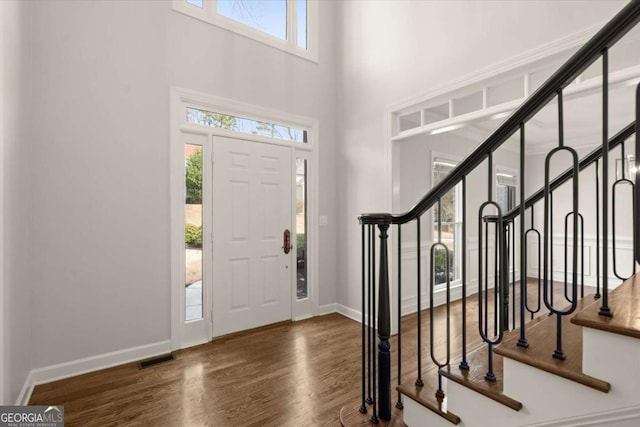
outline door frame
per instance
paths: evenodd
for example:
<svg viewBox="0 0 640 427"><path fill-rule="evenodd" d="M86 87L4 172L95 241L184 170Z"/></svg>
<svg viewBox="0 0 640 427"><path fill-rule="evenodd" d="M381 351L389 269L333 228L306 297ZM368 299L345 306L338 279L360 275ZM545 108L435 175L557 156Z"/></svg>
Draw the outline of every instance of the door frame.
<svg viewBox="0 0 640 427"><path fill-rule="evenodd" d="M292 202L295 192L295 159L300 157L307 159L309 172L307 177L308 213L308 280L309 299L297 301L295 288L296 284L296 269L291 269L291 312L293 321L318 315L319 228L318 215L319 188L318 184L319 134L319 121L314 119L177 87L171 87L170 92L170 203L170 231L171 337L171 346L173 350L204 343L212 340L212 280L203 280L203 322L196 333L189 329L194 327L193 321L185 328L184 313L185 298L184 287L185 264L184 256L184 134L195 135L206 138L203 148L205 153L211 153L213 135L290 147L291 151ZM186 110L187 106L229 115L300 127L308 129L308 143L286 141L257 135L195 125L186 122ZM203 231L203 253L211 253L210 236L206 236L207 226ZM203 272L211 277L211 259L208 267L203 255ZM295 218L295 203L291 203L292 218ZM204 154L203 162L210 161L210 157ZM209 178L203 175L203 186Z"/></svg>

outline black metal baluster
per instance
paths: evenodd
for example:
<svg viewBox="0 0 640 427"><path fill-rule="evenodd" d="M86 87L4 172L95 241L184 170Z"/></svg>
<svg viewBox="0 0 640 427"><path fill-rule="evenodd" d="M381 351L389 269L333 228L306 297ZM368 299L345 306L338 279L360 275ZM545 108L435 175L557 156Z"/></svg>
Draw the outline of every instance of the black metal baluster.
<svg viewBox="0 0 640 427"><path fill-rule="evenodd" d="M503 237L499 237L498 233L504 236L503 216L499 205L493 201L492 174L492 152L488 157L488 200L480 205L478 214L479 257L478 284L478 329L481 337L488 346L488 370L484 378L491 382L496 381L493 365L493 347L501 342L503 335L503 327L498 327L495 335L490 338L487 333L487 307L486 302L488 298L488 264L486 260L488 256L488 231L489 224L493 223L496 228L496 238L494 250L496 259L500 257L503 272L506 268L504 246L505 242ZM495 312L500 311L500 322L502 325L505 312L499 304L503 299L503 291L505 287L496 280L494 291L499 297L494 308ZM489 206L493 206L497 214L484 216L484 210ZM499 274L497 263L494 263L496 278ZM485 270L483 273L483 250L485 261ZM486 247L483 242L483 227L485 236Z"/></svg>
<svg viewBox="0 0 640 427"><path fill-rule="evenodd" d="M635 236L635 218L636 220L635 211L635 185L633 181L626 178L626 170L625 142L622 142L621 147L622 178L615 181L612 187L612 236L613 234L612 243L612 263L614 275L619 279L623 281L628 279L636 273L635 259L632 261L633 267L631 276L625 277L618 273L617 262L616 239L616 189L622 184L631 186L631 199L632 213L634 234Z"/></svg>
<svg viewBox="0 0 640 427"><path fill-rule="evenodd" d="M534 314L540 311L541 307L542 274L541 271L542 267L541 260L541 245L542 241L540 233L534 227L534 210L532 205L531 207L531 228L525 232L524 236L524 255L523 255L525 262L521 268L525 269L525 275L526 273L526 268L528 257L528 251L527 246L529 233L535 233L537 237L537 267L538 271L537 276L537 306L535 310L531 309L528 304L528 295L527 288L524 290L525 294L525 298L524 305L527 311L529 311L533 320Z"/></svg>
<svg viewBox="0 0 640 427"><path fill-rule="evenodd" d="M594 295L594 299L598 299L601 297L600 288L600 205L600 197L599 174L599 160L596 160L595 165L596 196L596 294Z"/></svg>
<svg viewBox="0 0 640 427"><path fill-rule="evenodd" d="M375 326L376 320L376 315L378 312L376 302L376 276L375 271L376 249L375 229L375 225L372 225L371 231L372 247L372 266L371 270L372 278L372 308L373 320L370 325L371 333L371 339L375 350L376 334L376 330ZM372 423L377 424L378 422L378 415L377 382L377 361L375 355L372 355L372 399L373 403L371 421Z"/></svg>
<svg viewBox="0 0 640 427"><path fill-rule="evenodd" d="M499 327L499 323L503 323L498 321L499 317L499 312L501 309L499 302L498 296L499 294L498 289L500 281L500 276L498 268L499 259L497 255L494 255L494 272L495 270L494 279L494 308L495 306L494 315L494 335L498 334ZM497 226L494 230L494 244L497 248L497 242L499 238Z"/></svg>
<svg viewBox="0 0 640 427"><path fill-rule="evenodd" d="M635 164L636 184L638 184L638 175L640 175L640 83L639 83L636 90L636 105L635 128L635 134L636 138L635 147ZM640 227L634 223L634 258L637 263L640 264ZM636 203L640 201L640 185L635 185L635 194L634 196ZM637 218L634 214L634 219Z"/></svg>
<svg viewBox="0 0 640 427"><path fill-rule="evenodd" d="M564 224L564 295L566 300L571 303L572 300L568 293L568 225L569 217L573 216L574 212L570 212L565 215ZM582 272L581 277L581 297L584 297L584 220L582 214L577 213L577 219L581 229L580 238L580 246L572 248L574 252L580 250L581 256L581 268ZM575 276L578 274L576 270L571 273ZM573 281L577 280L574 276Z"/></svg>
<svg viewBox="0 0 640 427"><path fill-rule="evenodd" d="M372 404L373 400L371 387L373 378L372 361L373 356L372 349L372 341L373 343L372 335L373 315L372 300L373 296L372 285L372 270L373 266L372 259L372 225L369 223L367 232L368 236L368 311L368 321L367 325L368 345L368 395L366 399L366 404Z"/></svg>
<svg viewBox="0 0 640 427"><path fill-rule="evenodd" d="M559 128L559 145L548 153L545 159L544 222L544 301L546 306L557 318L556 347L552 357L559 359L565 359L566 357L562 349L562 316L572 313L577 305L577 267L578 211L578 188L579 164L577 152L570 147L564 146L563 139L562 98L562 91L558 90ZM549 248L553 246L552 221L553 208L550 204L551 195L550 184L550 162L553 156L562 151L566 151L572 156L573 162L573 188L573 202L572 206L573 218L573 240L572 245L574 249L572 256L573 260L572 267L573 276L572 287L571 306L566 310L557 310L553 305L553 301L549 298L549 294L553 295L553 274L550 275L552 280L549 284L548 276L550 265L552 274L552 260L549 256Z"/></svg>
<svg viewBox="0 0 640 427"><path fill-rule="evenodd" d="M485 289L487 296L484 302L485 306L484 321L485 329L484 334L488 336L488 315L489 307L488 303L489 299L488 294L489 287L488 282L488 273L489 269L488 258L489 260L488 253L488 244L489 240L488 231L488 227L485 227L485 240L487 243L486 253L485 260L485 268L484 270L486 275L485 282L486 289ZM479 244L479 251L482 251L482 246Z"/></svg>
<svg viewBox="0 0 640 427"><path fill-rule="evenodd" d="M448 247L442 243L441 236L441 201L439 198L437 203L438 209L438 216L437 220L438 228L438 241L431 246L430 255L431 276L430 285L430 308L429 312L430 318L430 352L431 358L434 363L440 369L449 364L450 360L450 266L450 259ZM435 254L438 249L444 250L446 262L445 274L446 280L446 359L443 363L436 357L434 345L435 340L434 323L434 289L436 285L435 262ZM435 394L436 399L441 403L445 396L442 386L442 376L438 371L438 388Z"/></svg>
<svg viewBox="0 0 640 427"><path fill-rule="evenodd" d="M422 335L421 328L422 324L421 319L421 224L421 218L420 216L416 218L417 232L417 303L417 350L418 364L417 369L418 371L415 385L419 387L423 387L424 383L422 379L422 359L421 355L422 351Z"/></svg>
<svg viewBox="0 0 640 427"><path fill-rule="evenodd" d="M398 279L398 288L397 311L398 334L397 343L398 348L397 365L397 385L400 386L402 379L402 277L401 270L402 266L401 237L401 225L398 223L397 234L398 244L397 249L398 255L397 259ZM403 410L402 395L398 390L398 394L396 408Z"/></svg>
<svg viewBox="0 0 640 427"><path fill-rule="evenodd" d="M551 277L550 281L551 287L550 300L552 306L554 303L554 284L553 255L553 235L554 237L553 228L553 221L551 221L549 226L550 226L551 243L550 244L550 273ZM550 211L553 212L553 192L550 190L549 195ZM553 314L550 311L549 315Z"/></svg>
<svg viewBox="0 0 640 427"><path fill-rule="evenodd" d="M361 239L362 283L362 332L361 330L362 338L362 359L361 357L362 365L362 402L359 411L363 414L367 412L366 403L366 360L366 340L365 336L366 328L366 312L367 314L366 306L365 291L366 285L365 262L366 257L365 250L365 225L361 224Z"/></svg>
<svg viewBox="0 0 640 427"><path fill-rule="evenodd" d="M581 285L580 292L581 298L584 298L584 219L582 215L578 213L580 220L580 237L581 245L580 243L581 269Z"/></svg>
<svg viewBox="0 0 640 427"><path fill-rule="evenodd" d="M390 225L390 217L388 221L378 225L380 232L380 255L379 278L378 319L378 376L379 418L387 421L391 419L391 348L389 339L391 334L390 327L390 309L389 286L388 263L388 252L387 248L388 234L387 232Z"/></svg>
<svg viewBox="0 0 640 427"><path fill-rule="evenodd" d="M516 329L516 291L515 268L516 264L515 225L515 217L510 224L511 249L510 256L511 266L511 270L512 278L511 276L512 296L512 329Z"/></svg>
<svg viewBox="0 0 640 427"><path fill-rule="evenodd" d="M612 317L613 313L608 305L608 276L609 272L608 267L608 167L609 151L608 128L608 50L606 47L602 52L602 88L603 106L602 110L603 116L602 137L603 135L602 156L602 258L602 270L603 274L602 281L602 288L601 307L599 311L599 315L608 317Z"/></svg>
<svg viewBox="0 0 640 427"><path fill-rule="evenodd" d="M520 122L520 205L519 209L520 223L520 277L520 334L517 345L521 347L528 347L528 343L526 339L525 324L525 316L528 286L527 279L527 257L525 223L525 132L525 124ZM533 206L531 210L532 218L532 229L533 227ZM514 264L514 275L515 273L515 262Z"/></svg>
<svg viewBox="0 0 640 427"><path fill-rule="evenodd" d="M461 247L462 253L461 252L462 274L462 360L458 367L462 370L469 370L469 366L467 360L467 355L466 346L467 342L466 329L466 299L467 293L466 270L466 193L466 176L463 176L462 181L462 243Z"/></svg>

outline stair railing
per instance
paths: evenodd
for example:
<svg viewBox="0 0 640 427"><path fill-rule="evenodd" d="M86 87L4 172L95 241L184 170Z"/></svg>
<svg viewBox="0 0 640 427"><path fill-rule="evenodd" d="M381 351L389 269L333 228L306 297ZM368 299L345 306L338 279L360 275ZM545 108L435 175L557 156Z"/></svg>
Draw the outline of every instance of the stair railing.
<svg viewBox="0 0 640 427"><path fill-rule="evenodd" d="M365 214L358 217L362 227L362 401L360 412L368 413L367 404L372 406L371 423L391 419L390 277L387 245L390 229L396 226L398 246L397 250L398 280L398 384L402 383L401 356L402 306L402 251L401 226L416 221L417 280L417 368L415 385L423 388L425 371L422 365L423 338L422 323L421 218L431 212L444 196L458 185L462 186L463 217L461 242L462 341L460 369L467 369L466 298L468 291L467 268L466 191L467 177L486 161L491 164L493 153L515 133L520 131L520 205L506 214L490 197L479 209L479 239L485 246L478 249L486 252L479 269L481 277L478 291L480 311L479 334L488 346L489 367L491 366L492 348L508 327L509 311L509 256L506 250L506 229L515 230L516 218L520 227L520 338L517 345L527 347L525 312L536 313L527 304L526 244L526 235L536 228L525 231L525 210L544 199L545 222L543 242L543 289L545 306L558 317L558 344L554 355L561 358L561 316L572 313L577 301L577 279L579 214L577 197L579 171L602 158L602 182L596 184L601 186L602 204L597 211L602 224L602 242L597 242L602 262L601 295L601 316L613 315L608 304L608 246L609 204L608 161L609 151L636 132L636 169L640 164L640 141L635 127L640 120L640 87L636 102L636 124L629 125L610 140L608 133L608 49L640 21L640 0L632 0L587 43L580 49L516 110L479 146L436 185L410 210L401 214ZM563 118L562 91L598 58L603 58L603 125L602 146L578 162L576 151L564 145L562 123ZM553 279L550 252L552 231L553 191L569 180L573 180L572 241L573 247L570 310L560 310L553 301ZM559 116L559 145L547 155L545 171L545 187L523 202L525 183L525 124L555 98L558 102ZM568 151L572 157L572 167L552 180L549 168L550 158L559 151ZM450 363L449 327L446 332L446 356L443 361L435 355L433 321L431 317L429 349L436 369ZM640 227L634 227L634 260L640 263ZM432 263L429 281L430 308L433 313L434 272ZM488 275L488 250L493 244L494 274ZM444 398L439 372L435 398L441 405ZM450 300L450 285L447 279L446 321L449 326ZM494 334L489 337L488 314L491 310L494 317ZM431 259L436 249L450 251L439 239L431 249ZM489 296L489 275L494 277L493 302ZM640 199L638 185L632 188L635 201ZM493 237L489 239L488 224L495 224ZM377 360L372 350L376 342L377 333ZM493 207L493 213L483 212L489 206ZM402 408L400 393L396 407ZM489 167L489 188L493 178ZM487 373L488 380L492 380L491 369ZM379 260L375 257L379 245ZM438 235L442 224L438 221ZM485 235L482 239L483 224Z"/></svg>

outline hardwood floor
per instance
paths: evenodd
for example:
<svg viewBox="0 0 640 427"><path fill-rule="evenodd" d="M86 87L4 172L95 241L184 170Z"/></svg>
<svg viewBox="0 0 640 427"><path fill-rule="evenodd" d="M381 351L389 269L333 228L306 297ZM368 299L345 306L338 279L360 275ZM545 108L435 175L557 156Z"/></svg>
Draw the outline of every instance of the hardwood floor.
<svg viewBox="0 0 640 427"><path fill-rule="evenodd" d="M360 324L337 314L333 314L294 323L288 323L225 337L208 344L176 352L174 361L141 370L133 363L35 387L30 404L64 405L67 426L283 426L339 426L339 411L345 404L360 402ZM403 380L416 379L416 314L403 317ZM425 309L423 313L423 366L425 383L432 381L436 370L429 357L428 313ZM453 343L452 362L457 362L460 345L460 300L452 304L452 333ZM480 344L477 334L477 296L470 296L468 307L469 347ZM392 337L393 385L397 380L397 337ZM444 323L443 308L435 308L436 324ZM444 339L439 335L436 345L436 351L442 348Z"/></svg>
<svg viewBox="0 0 640 427"><path fill-rule="evenodd" d="M68 426L114 426L119 425L192 426L339 426L339 412L345 401L357 400L359 391L360 329L359 324L338 314L321 317L227 337L202 346L176 352L176 361L140 370L134 363L35 387L30 404L56 404L65 406L65 421Z"/></svg>

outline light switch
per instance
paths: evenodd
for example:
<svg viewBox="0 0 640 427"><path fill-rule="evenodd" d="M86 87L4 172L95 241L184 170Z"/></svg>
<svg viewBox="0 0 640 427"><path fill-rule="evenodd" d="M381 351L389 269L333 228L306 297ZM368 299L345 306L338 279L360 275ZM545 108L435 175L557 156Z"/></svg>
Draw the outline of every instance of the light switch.
<svg viewBox="0 0 640 427"><path fill-rule="evenodd" d="M326 216L319 216L319 225L322 226L327 226L328 224L328 217Z"/></svg>

